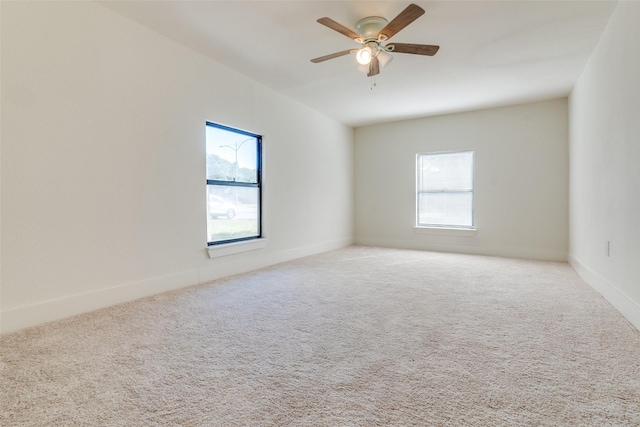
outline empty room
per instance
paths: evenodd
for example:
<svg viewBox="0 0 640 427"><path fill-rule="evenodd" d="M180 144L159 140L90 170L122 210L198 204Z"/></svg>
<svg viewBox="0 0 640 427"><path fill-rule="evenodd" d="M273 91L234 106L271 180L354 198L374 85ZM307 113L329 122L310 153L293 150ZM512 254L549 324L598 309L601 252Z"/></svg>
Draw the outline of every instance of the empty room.
<svg viewBox="0 0 640 427"><path fill-rule="evenodd" d="M640 15L639 1L136 1L1 1L0 6L0 426L640 426Z"/></svg>

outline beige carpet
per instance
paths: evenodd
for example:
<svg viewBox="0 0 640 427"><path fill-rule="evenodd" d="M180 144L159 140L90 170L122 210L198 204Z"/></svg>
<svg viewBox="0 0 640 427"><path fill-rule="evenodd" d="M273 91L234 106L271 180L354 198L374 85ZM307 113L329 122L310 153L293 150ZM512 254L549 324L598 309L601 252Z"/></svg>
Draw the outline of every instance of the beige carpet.
<svg viewBox="0 0 640 427"><path fill-rule="evenodd" d="M183 291L169 293L0 337L1 352L0 419L1 426L236 426L640 426L640 333L577 276L568 264L351 246Z"/></svg>

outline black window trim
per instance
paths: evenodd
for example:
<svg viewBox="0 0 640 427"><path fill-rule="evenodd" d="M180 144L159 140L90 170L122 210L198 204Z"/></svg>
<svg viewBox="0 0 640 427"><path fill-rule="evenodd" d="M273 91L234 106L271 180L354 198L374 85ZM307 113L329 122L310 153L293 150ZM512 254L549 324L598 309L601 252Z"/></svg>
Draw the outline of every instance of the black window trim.
<svg viewBox="0 0 640 427"><path fill-rule="evenodd" d="M217 185L258 188L258 231L257 236L252 236L223 240L212 242L207 242L208 247L260 239L263 237L262 214L262 136L254 133L235 128L212 122L206 121L206 126L209 126L244 135L251 137L256 138L257 148L257 160L256 183L241 182L235 181L214 180L206 179L206 185Z"/></svg>

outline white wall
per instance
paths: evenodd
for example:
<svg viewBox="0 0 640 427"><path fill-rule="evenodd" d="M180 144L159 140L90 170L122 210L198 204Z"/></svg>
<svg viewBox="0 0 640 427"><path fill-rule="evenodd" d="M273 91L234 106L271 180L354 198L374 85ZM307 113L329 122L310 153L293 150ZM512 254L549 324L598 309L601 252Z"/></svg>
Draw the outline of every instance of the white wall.
<svg viewBox="0 0 640 427"><path fill-rule="evenodd" d="M356 129L356 243L369 245L559 260L566 260L568 245L568 154L567 99L551 101L369 126ZM476 236L466 237L415 233L413 227L415 223L415 153L461 150L475 150L475 214Z"/></svg>
<svg viewBox="0 0 640 427"><path fill-rule="evenodd" d="M640 330L640 2L620 1L587 66L570 96L570 226L570 262L583 277L606 297ZM610 242L610 252L607 256L607 242Z"/></svg>
<svg viewBox="0 0 640 427"><path fill-rule="evenodd" d="M5 332L166 290L195 284L231 274L346 245L353 242L353 130L252 81L93 2L2 2L2 111L1 320L1 330ZM264 135L264 223L268 246L264 249L211 260L206 255L205 161L205 121L218 122Z"/></svg>

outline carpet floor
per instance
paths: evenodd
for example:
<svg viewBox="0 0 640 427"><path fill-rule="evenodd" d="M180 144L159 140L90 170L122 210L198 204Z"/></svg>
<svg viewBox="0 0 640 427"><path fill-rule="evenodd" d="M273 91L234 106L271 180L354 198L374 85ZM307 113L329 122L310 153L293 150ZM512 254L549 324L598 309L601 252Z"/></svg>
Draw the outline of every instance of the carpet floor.
<svg viewBox="0 0 640 427"><path fill-rule="evenodd" d="M548 262L355 246L300 259L188 289L166 293L2 336L0 340L0 425L5 426L595 426L640 426L640 332L631 325L565 263Z"/></svg>

